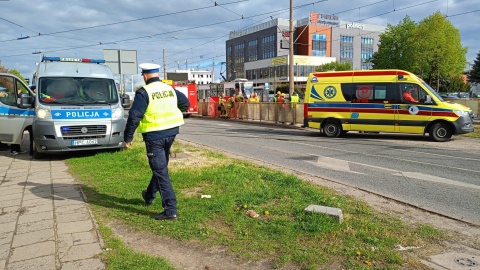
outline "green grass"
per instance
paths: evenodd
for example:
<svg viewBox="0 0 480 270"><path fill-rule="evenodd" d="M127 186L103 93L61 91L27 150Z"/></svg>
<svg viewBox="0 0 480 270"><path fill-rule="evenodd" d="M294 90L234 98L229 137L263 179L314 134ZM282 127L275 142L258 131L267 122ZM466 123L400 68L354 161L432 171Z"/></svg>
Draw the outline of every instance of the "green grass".
<svg viewBox="0 0 480 270"><path fill-rule="evenodd" d="M474 132L469 133L461 135L462 136L474 138L480 138L480 124L475 124L473 125L474 127Z"/></svg>
<svg viewBox="0 0 480 270"><path fill-rule="evenodd" d="M221 154L175 143L175 153L185 153L191 156L170 163L169 170L178 201L179 221L159 223L150 216L162 212L161 201L157 198L151 207L144 207L140 192L147 187L151 174L145 154L144 144L137 137L133 149L112 153L103 153L87 157L68 159L71 170L85 185L84 190L100 223L112 219L120 221L139 231L146 231L184 241L197 240L207 245L220 245L227 246L230 254L246 260L272 259L277 267L293 264L306 269L316 269L329 266L334 263L346 269L397 269L402 268L415 269L422 265L416 260L405 260L404 253L395 249L396 244L404 246L436 246L446 237L444 233L432 227L426 226L409 227L397 219L377 213L364 202L338 194L332 190L305 182L295 176L276 171L243 161L228 158ZM159 263L156 258L144 257L125 249L118 239L112 237L108 230L104 228L102 235L108 234L107 244L120 247L118 254L105 256L105 261L115 269L136 269L135 262L140 268L146 260L152 261L150 265ZM344 214L344 223L338 224L333 218L319 214L304 213L303 209L310 204L315 204L340 208ZM259 218L251 218L245 212L250 209L260 214ZM211 199L201 199L200 194L212 195Z"/></svg>
<svg viewBox="0 0 480 270"><path fill-rule="evenodd" d="M118 238L114 236L109 228L103 225L100 225L100 232L105 243L106 252L102 253L101 258L108 263L106 270L107 269L116 269L149 270L153 269L176 270L163 258L158 258L136 252L126 248L123 242Z"/></svg>

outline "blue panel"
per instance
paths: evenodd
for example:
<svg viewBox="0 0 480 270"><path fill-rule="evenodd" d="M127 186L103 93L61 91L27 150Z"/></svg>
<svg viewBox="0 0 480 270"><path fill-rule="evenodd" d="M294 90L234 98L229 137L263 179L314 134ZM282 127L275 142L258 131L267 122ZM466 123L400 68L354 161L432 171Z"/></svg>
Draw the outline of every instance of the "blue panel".
<svg viewBox="0 0 480 270"><path fill-rule="evenodd" d="M52 118L55 119L100 119L111 118L112 114L111 110L52 110Z"/></svg>

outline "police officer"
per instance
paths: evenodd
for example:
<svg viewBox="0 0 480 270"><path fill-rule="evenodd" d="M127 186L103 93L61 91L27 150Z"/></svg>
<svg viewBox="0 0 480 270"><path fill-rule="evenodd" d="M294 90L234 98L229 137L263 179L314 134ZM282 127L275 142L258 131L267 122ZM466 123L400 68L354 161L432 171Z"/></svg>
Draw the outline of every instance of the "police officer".
<svg viewBox="0 0 480 270"><path fill-rule="evenodd" d="M152 217L158 220L177 220L177 200L170 179L168 171L168 166L170 150L176 136L179 132L179 126L184 124L182 111L187 111L189 104L188 98L185 95L166 84L161 82L159 78L159 65L151 63L145 63L138 66L142 69L142 75L146 85L136 91L134 100L130 110L124 134L125 147L131 148L135 130L142 134L146 147L147 157L153 174L147 189L142 191L142 196L146 206L151 205L156 196L159 191L162 201L163 212Z"/></svg>

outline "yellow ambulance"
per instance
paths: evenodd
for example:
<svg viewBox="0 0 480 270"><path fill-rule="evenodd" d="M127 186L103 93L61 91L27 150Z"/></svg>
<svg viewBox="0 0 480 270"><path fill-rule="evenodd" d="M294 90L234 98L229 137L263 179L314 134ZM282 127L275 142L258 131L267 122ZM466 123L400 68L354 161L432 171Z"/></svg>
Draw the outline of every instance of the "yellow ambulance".
<svg viewBox="0 0 480 270"><path fill-rule="evenodd" d="M328 137L337 137L349 131L380 132L397 133L423 134L428 133L433 140L442 142L450 139L452 135L473 132L472 120L474 116L471 109L463 105L443 100L439 94L420 78L409 72L401 70L359 70L357 71L317 72L309 74L306 89L304 107L304 127L319 129L321 133Z"/></svg>

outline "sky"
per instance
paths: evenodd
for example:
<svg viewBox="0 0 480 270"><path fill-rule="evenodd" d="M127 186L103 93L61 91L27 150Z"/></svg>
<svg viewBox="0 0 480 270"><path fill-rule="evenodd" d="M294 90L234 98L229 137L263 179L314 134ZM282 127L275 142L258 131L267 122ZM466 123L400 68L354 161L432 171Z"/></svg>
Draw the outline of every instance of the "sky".
<svg viewBox="0 0 480 270"><path fill-rule="evenodd" d="M221 79L220 72L225 70L225 43L231 31L239 30L278 18L289 19L290 0L170 0L166 1L140 0L117 0L113 1L101 0L0 0L0 61L5 68L18 70L25 78L31 78L37 64L43 55L50 56L103 59L103 49L124 50L136 50L138 63L153 62L166 67L167 71L189 68L214 71L215 80ZM291 0L293 4L293 16L295 20L308 17L310 12L338 15L340 20L385 26L389 24L396 25L408 15L413 21L418 22L438 11L442 13L460 31L462 46L468 47L467 61L473 64L480 50L480 0L316 0Z"/></svg>

